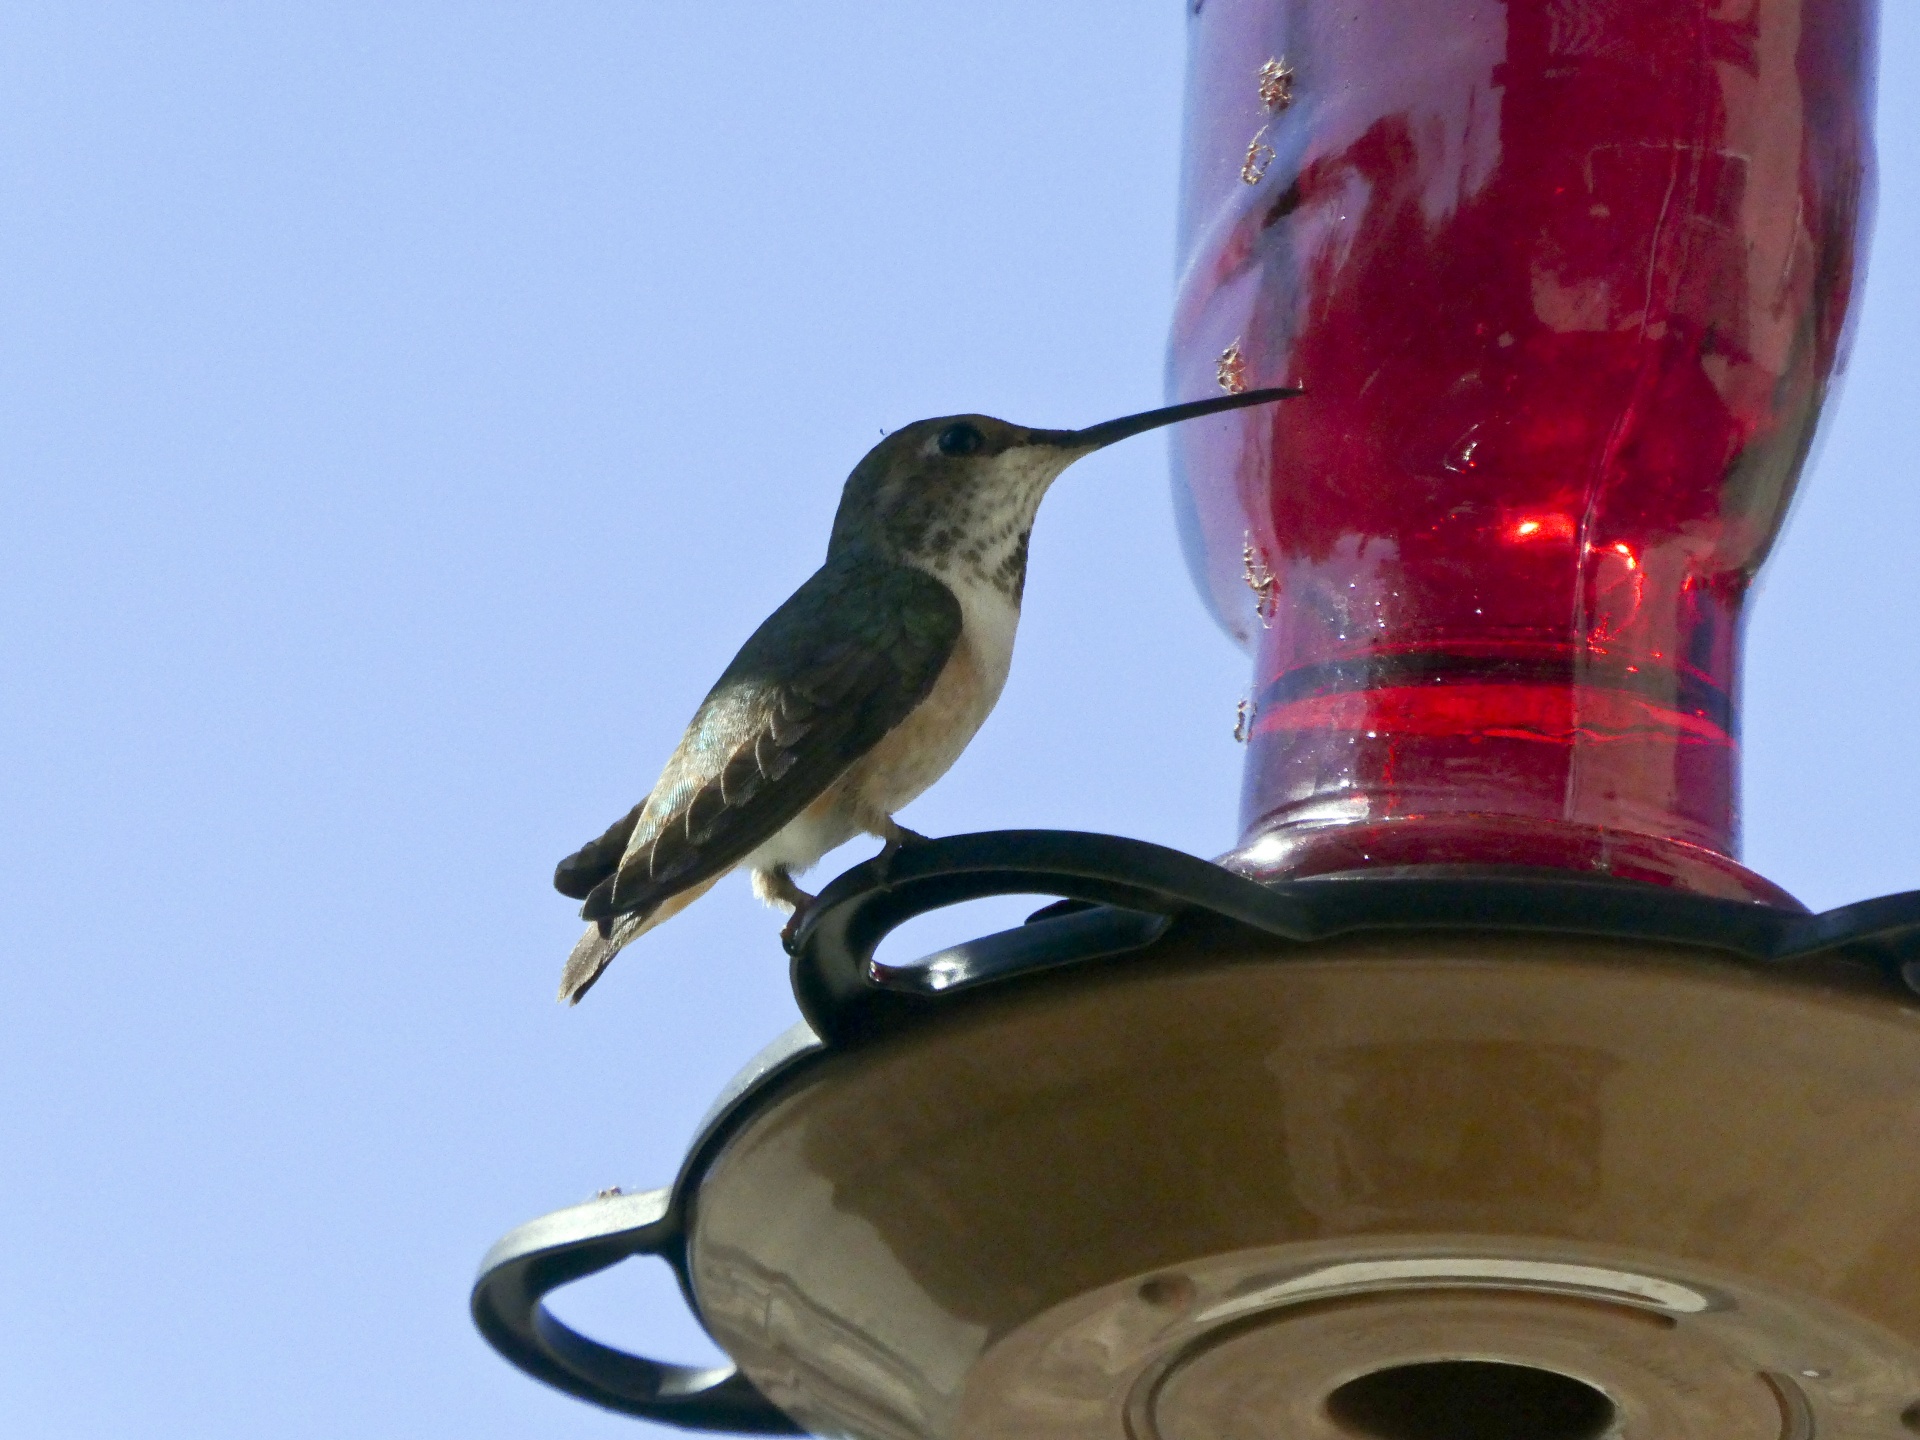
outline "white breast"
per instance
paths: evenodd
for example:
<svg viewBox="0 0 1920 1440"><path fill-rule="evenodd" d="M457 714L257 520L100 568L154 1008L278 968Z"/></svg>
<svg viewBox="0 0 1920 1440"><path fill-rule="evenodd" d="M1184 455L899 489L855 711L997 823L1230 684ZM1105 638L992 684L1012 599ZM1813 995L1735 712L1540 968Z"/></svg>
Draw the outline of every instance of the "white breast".
<svg viewBox="0 0 1920 1440"><path fill-rule="evenodd" d="M997 702L1008 675L1020 610L1005 594L984 580L960 581L942 575L960 601L963 627L952 655L925 700L847 775L852 790L864 805L888 815L910 802L948 771L972 739Z"/></svg>
<svg viewBox="0 0 1920 1440"><path fill-rule="evenodd" d="M962 578L942 577L959 599L963 618L961 643L971 649L986 690L981 720L997 701L1008 675L1020 613L1018 606L998 587L972 575Z"/></svg>

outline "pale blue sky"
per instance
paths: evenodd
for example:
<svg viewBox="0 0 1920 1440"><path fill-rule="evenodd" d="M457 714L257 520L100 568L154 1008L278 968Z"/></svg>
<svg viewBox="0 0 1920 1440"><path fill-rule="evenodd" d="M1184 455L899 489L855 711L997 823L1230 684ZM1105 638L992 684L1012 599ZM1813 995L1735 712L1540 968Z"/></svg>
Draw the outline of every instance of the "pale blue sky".
<svg viewBox="0 0 1920 1440"><path fill-rule="evenodd" d="M792 1014L774 918L733 882L625 956L577 1012L550 1000L577 921L546 885L553 861L639 798L708 682L753 624L817 563L842 476L884 426L959 409L1067 426L1158 403L1168 296L1185 8L1176 0L763 4L119 4L17 0L0 12L0 668L0 878L7 956L0 974L1 1216L0 1429L45 1440L68 1437L613 1436L636 1428L532 1384L491 1356L464 1316L473 1264L500 1231L607 1185L664 1183L707 1099ZM1914 337L1920 321L1920 98L1883 86L1880 221L1851 378L1754 615L1747 709L1748 862L1818 906L1920 885L1912 623L1920 597ZM1230 732L1247 665L1201 612L1173 541L1162 439L1145 438L1078 466L1042 512L1020 651L1001 709L949 779L904 816L926 832L1043 824L1120 831L1211 854L1232 843L1240 756ZM697 1340L645 1274L567 1298L566 1313L615 1339L691 1355ZM1884 72L1920 70L1920 11L1901 3L1885 17Z"/></svg>

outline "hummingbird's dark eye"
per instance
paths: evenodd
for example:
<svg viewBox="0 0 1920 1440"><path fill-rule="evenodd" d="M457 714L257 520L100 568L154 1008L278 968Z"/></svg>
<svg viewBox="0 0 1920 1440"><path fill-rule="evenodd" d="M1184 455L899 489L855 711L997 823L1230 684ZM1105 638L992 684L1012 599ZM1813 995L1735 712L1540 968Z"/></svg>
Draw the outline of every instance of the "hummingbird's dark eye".
<svg viewBox="0 0 1920 1440"><path fill-rule="evenodd" d="M950 456L963 456L970 455L980 450L985 443L985 437L976 427L964 422L958 422L945 427L937 436L937 447L942 454Z"/></svg>

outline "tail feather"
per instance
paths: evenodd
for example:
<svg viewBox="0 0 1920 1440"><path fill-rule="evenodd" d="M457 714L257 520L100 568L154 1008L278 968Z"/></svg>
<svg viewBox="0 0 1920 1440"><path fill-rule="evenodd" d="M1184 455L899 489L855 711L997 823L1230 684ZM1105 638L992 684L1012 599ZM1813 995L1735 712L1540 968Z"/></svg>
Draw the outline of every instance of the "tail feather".
<svg viewBox="0 0 1920 1440"><path fill-rule="evenodd" d="M643 800L601 835L561 861L555 869L554 888L570 898L584 900L594 887L615 874L646 804Z"/></svg>
<svg viewBox="0 0 1920 1440"><path fill-rule="evenodd" d="M632 913L590 923L570 954L565 964L557 998L564 1003L576 1004L598 979L615 955L625 946L673 916L706 893L721 876L715 875L670 897L649 911Z"/></svg>

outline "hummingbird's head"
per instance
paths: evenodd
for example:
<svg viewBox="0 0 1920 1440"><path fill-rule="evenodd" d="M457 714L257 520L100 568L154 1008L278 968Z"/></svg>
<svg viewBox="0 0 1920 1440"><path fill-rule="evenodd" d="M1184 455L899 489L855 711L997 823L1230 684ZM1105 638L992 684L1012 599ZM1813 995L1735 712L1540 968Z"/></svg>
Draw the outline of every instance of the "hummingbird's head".
<svg viewBox="0 0 1920 1440"><path fill-rule="evenodd" d="M834 524L830 549L859 543L950 577L990 583L1017 603L1023 586L1029 537L1040 502L1053 481L1075 460L1133 434L1200 415L1286 398L1302 391L1279 389L1244 392L1150 411L1079 430L1034 429L975 413L917 421L885 437L856 467L848 479Z"/></svg>

